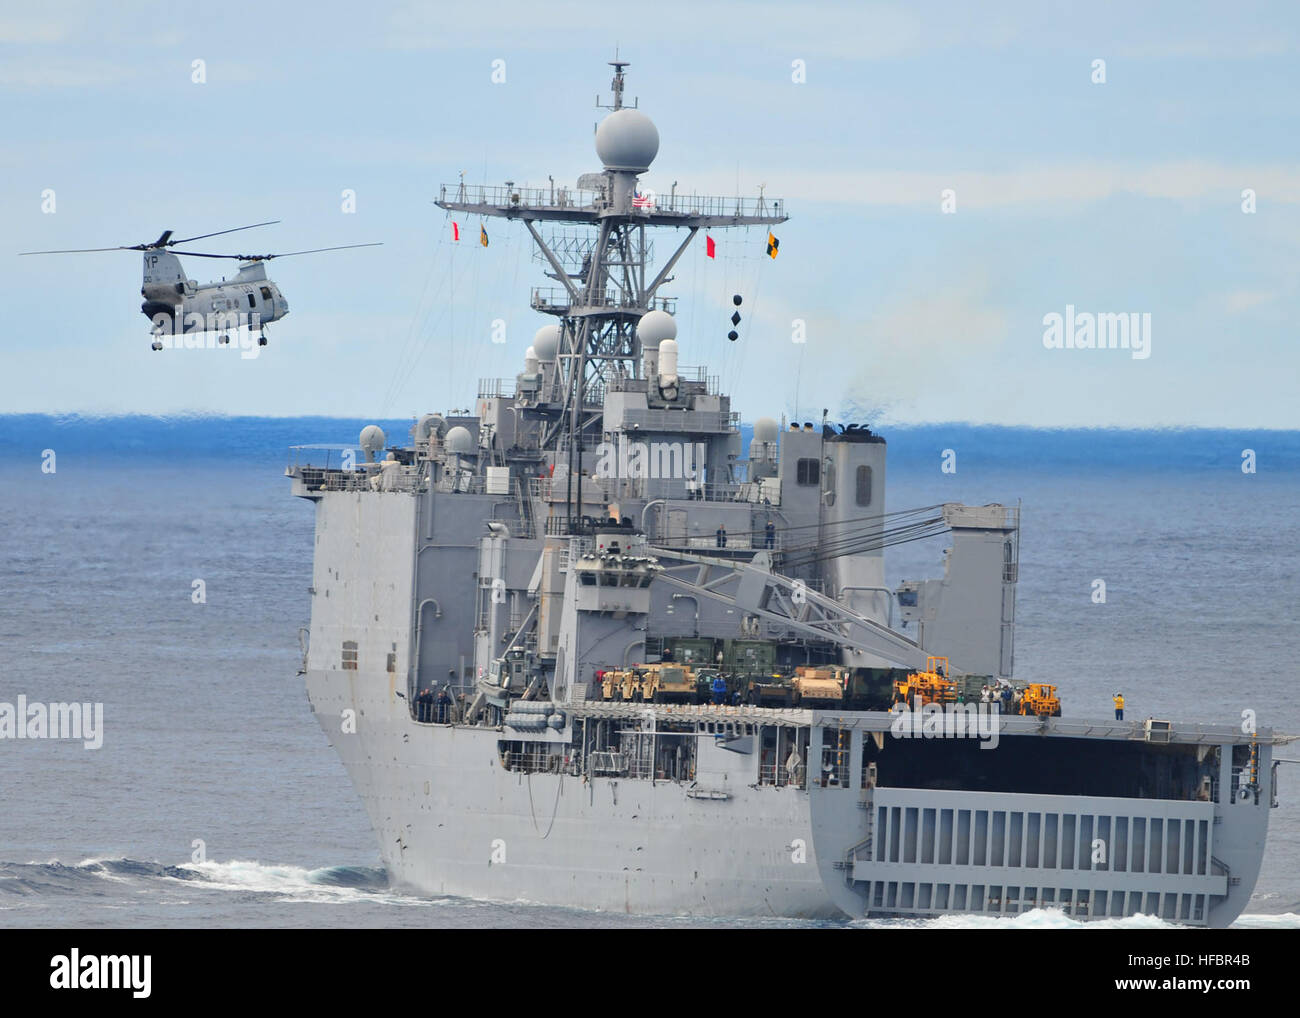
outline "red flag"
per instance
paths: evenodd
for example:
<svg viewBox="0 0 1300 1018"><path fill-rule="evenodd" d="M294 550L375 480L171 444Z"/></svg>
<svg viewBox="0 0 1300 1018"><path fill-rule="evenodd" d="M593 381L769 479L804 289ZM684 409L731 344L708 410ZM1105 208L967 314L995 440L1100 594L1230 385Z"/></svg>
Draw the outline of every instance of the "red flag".
<svg viewBox="0 0 1300 1018"><path fill-rule="evenodd" d="M454 221L452 222L453 234L453 241L459 241L459 231L458 224Z"/></svg>
<svg viewBox="0 0 1300 1018"><path fill-rule="evenodd" d="M706 255L710 258L715 258L716 250L715 240L710 236L706 235Z"/></svg>

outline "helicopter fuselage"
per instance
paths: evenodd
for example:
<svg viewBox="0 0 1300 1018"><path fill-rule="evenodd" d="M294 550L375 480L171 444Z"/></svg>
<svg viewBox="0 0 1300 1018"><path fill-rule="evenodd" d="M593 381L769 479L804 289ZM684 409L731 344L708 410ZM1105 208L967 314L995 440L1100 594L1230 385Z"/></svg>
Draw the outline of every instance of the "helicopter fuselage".
<svg viewBox="0 0 1300 1018"><path fill-rule="evenodd" d="M144 253L141 312L154 323L154 331L175 333L218 332L226 333L246 327L258 332L265 325L283 318L289 311L288 304L275 283L267 278L264 264L260 260L241 263L237 274L232 279L200 285L186 277L179 259L168 251L149 250Z"/></svg>

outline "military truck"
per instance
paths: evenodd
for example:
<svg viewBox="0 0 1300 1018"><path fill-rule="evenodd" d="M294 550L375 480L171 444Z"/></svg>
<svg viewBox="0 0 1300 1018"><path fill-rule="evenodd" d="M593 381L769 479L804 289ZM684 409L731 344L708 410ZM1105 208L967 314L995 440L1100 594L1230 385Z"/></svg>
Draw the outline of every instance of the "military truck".
<svg viewBox="0 0 1300 1018"><path fill-rule="evenodd" d="M746 703L754 706L773 707L789 707L793 701L793 687L789 679L778 674L753 676L744 683Z"/></svg>
<svg viewBox="0 0 1300 1018"><path fill-rule="evenodd" d="M640 701L642 697L642 676L635 667L627 669L615 670L606 670L599 673L598 677L601 683L602 699L615 702L630 701Z"/></svg>
<svg viewBox="0 0 1300 1018"><path fill-rule="evenodd" d="M792 701L795 706L809 706L822 707L841 706L848 680L848 669L837 665L820 665L818 666L800 666L796 668L794 677L791 681L792 693Z"/></svg>
<svg viewBox="0 0 1300 1018"><path fill-rule="evenodd" d="M695 673L689 666L664 663L642 666L643 677L642 686L642 699L656 703L678 702L683 703L693 703L698 701L698 685Z"/></svg>

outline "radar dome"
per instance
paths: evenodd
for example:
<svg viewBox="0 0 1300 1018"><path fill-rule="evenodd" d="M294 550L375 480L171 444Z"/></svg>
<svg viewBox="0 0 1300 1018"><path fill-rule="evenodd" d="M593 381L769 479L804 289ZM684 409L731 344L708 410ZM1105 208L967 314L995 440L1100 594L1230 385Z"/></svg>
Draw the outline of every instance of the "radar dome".
<svg viewBox="0 0 1300 1018"><path fill-rule="evenodd" d="M643 348L658 348L662 342L668 340L675 340L677 335L677 328L674 318L666 312L661 310L653 310L648 312L639 319L636 329L637 336L641 343Z"/></svg>
<svg viewBox="0 0 1300 1018"><path fill-rule="evenodd" d="M469 455L474 453L474 442L470 431L460 425L452 428L446 433L445 446L448 452L459 455Z"/></svg>
<svg viewBox="0 0 1300 1018"><path fill-rule="evenodd" d="M753 433L753 439L759 442L768 443L773 443L777 441L779 433L779 425L773 418L763 417L755 421Z"/></svg>
<svg viewBox="0 0 1300 1018"><path fill-rule="evenodd" d="M381 428L375 425L369 425L362 429L359 438L359 443L368 460L373 462L374 454L384 448L386 441L385 433Z"/></svg>
<svg viewBox="0 0 1300 1018"><path fill-rule="evenodd" d="M427 442L431 435L436 417L434 414L425 414L419 418L416 424L413 437L416 442Z"/></svg>
<svg viewBox="0 0 1300 1018"><path fill-rule="evenodd" d="M647 170L657 154L659 146L658 130L648 116L636 109L621 109L610 114L599 125L596 132L595 145L598 156L607 169L629 171L639 173Z"/></svg>
<svg viewBox="0 0 1300 1018"><path fill-rule="evenodd" d="M535 334L532 346L538 359L542 361L554 361L558 353L560 334L559 325L552 324L541 327Z"/></svg>

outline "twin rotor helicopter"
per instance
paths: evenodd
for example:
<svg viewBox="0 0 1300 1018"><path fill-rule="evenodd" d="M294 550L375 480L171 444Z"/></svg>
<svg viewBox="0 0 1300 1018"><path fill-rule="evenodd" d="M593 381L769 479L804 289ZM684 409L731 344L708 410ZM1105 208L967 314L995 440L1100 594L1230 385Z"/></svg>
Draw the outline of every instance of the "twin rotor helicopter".
<svg viewBox="0 0 1300 1018"><path fill-rule="evenodd" d="M175 240L170 229L152 243L102 248L21 252L25 255L54 254L131 250L143 252L142 313L152 321L152 350L159 351L172 344L164 342L162 337L196 333L217 332L219 343L228 344L230 331L246 327L258 337L258 346L266 346L265 326L286 316L290 309L277 284L267 277L265 265L270 259L381 245L377 243L354 244L290 252L255 255L236 255L172 250L175 246L243 230L272 225L280 221L271 221ZM188 278L177 255L192 257L235 260L240 263L235 277L201 285Z"/></svg>

